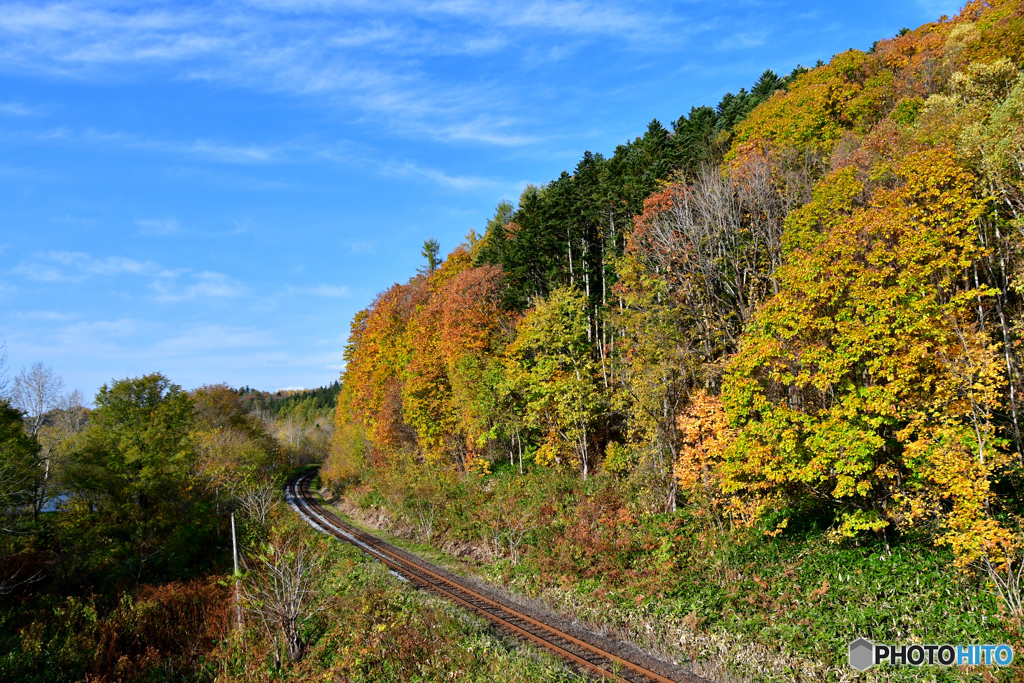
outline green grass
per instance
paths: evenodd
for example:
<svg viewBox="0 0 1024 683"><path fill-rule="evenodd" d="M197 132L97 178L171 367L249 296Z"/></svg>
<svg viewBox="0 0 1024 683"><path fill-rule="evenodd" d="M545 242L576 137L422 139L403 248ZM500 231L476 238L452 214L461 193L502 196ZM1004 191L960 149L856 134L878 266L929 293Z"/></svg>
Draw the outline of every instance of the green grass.
<svg viewBox="0 0 1024 683"><path fill-rule="evenodd" d="M1014 626L1000 616L998 603L979 577L953 569L951 552L933 545L926 536L893 539L888 549L880 539L835 542L817 520L805 520L774 540L752 530L711 534L684 510L670 515L636 516L622 525L606 521L619 500L601 483L588 483L587 488L543 485L558 495L529 494L555 511L543 527L533 532L523 560L516 565L504 558L485 565L445 556L436 547L365 529L449 569L478 576L617 633L719 679L768 681L823 680L912 681L1011 680L1024 675L1020 662L1009 669L905 668L878 667L861 676L847 665L847 644L861 636L877 643L1008 643L1024 653ZM450 507L459 519L439 522L434 542L439 545L452 536L464 541L475 504L488 504L487 496L469 495ZM384 507L389 501L370 487L358 492L352 502ZM600 500L602 515L590 514Z"/></svg>
<svg viewBox="0 0 1024 683"><path fill-rule="evenodd" d="M485 622L390 575L382 565L363 556L354 546L333 542L330 554L331 573L327 580L326 607L307 628L308 654L299 664L281 672L282 680L341 680L364 683L447 681L526 683L537 681L575 683L583 680L559 660L512 639L496 635Z"/></svg>

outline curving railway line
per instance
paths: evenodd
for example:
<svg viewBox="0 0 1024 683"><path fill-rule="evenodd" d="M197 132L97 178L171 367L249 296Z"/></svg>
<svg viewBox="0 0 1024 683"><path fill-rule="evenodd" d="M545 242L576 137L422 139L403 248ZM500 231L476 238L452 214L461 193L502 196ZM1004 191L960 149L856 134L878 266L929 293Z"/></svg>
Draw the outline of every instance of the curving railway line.
<svg viewBox="0 0 1024 683"><path fill-rule="evenodd" d="M286 500L312 526L360 548L363 552L385 564L388 569L402 578L451 600L513 634L536 644L568 660L580 670L605 680L633 683L711 683L706 679L650 656L631 646L592 634L575 625L517 604L470 580L455 575L357 529L341 520L319 504L308 488L315 472L290 480L286 485Z"/></svg>

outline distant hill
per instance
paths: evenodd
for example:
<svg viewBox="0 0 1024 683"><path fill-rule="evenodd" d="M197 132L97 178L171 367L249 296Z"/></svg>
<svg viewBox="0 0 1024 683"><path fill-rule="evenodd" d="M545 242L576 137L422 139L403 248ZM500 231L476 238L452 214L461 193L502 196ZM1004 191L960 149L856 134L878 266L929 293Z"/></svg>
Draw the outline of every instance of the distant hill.
<svg viewBox="0 0 1024 683"><path fill-rule="evenodd" d="M341 388L341 383L337 380L330 385L314 389L284 390L273 392L261 391L248 386L237 389L247 410L261 417L282 420L292 417L298 418L300 422L307 424L313 423L317 418L329 417L333 414Z"/></svg>

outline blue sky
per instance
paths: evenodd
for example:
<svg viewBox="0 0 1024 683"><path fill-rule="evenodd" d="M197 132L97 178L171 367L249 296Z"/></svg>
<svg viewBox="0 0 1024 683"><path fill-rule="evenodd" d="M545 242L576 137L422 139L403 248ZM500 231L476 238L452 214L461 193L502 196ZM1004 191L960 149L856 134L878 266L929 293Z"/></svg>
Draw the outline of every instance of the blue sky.
<svg viewBox="0 0 1024 683"><path fill-rule="evenodd" d="M544 182L573 167L585 150L610 154L616 145L640 134L653 117L667 124L695 105L715 104L724 93L750 86L766 67L784 73L851 47L867 49L874 40L956 11L958 2L684 2L546 1L493 4L475 0L366 2L359 0L247 0L225 2L0 2L0 339L6 339L9 374L40 360L90 397L104 381L159 371L187 388L219 381L268 389L320 386L338 378L350 320L377 292L410 276L421 263L420 246L432 236L449 252L472 227L480 231L500 199L516 199L525 184Z"/></svg>

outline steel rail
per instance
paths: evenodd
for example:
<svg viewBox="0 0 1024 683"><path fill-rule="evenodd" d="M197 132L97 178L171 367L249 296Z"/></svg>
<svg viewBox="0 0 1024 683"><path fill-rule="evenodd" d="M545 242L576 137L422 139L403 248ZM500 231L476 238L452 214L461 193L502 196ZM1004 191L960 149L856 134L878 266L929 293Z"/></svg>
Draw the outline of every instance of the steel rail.
<svg viewBox="0 0 1024 683"><path fill-rule="evenodd" d="M432 571L422 560L415 563L383 546L379 540L343 522L310 497L308 493L309 484L315 472L292 480L285 486L288 501L310 525L357 546L366 554L382 562L391 571L437 593L517 634L606 679L626 683L636 683L637 678L656 683L678 683L673 680L523 613L508 605L494 600L461 583ZM705 680L691 674L689 680ZM566 647L577 649L579 653L570 652ZM588 656L606 664L591 661ZM630 678L623 678L620 674L627 674Z"/></svg>

